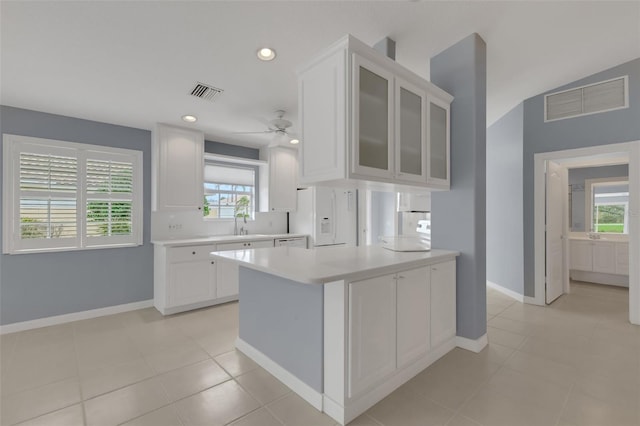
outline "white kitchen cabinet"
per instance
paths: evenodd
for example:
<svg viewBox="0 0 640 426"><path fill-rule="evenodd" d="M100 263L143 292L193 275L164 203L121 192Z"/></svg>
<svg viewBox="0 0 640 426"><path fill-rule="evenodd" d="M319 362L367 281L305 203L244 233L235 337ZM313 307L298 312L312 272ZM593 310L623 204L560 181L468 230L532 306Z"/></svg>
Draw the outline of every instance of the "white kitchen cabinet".
<svg viewBox="0 0 640 426"><path fill-rule="evenodd" d="M595 240L578 240L574 239L570 241L570 269L577 271L592 272L608 274L624 275L628 275L628 242L622 242Z"/></svg>
<svg viewBox="0 0 640 426"><path fill-rule="evenodd" d="M386 379L407 368L415 368L416 364L428 359L433 349L440 351L448 344L452 349L456 333L456 281L455 260L398 272L397 273L349 283L348 361L348 397L356 398L372 390Z"/></svg>
<svg viewBox="0 0 640 426"><path fill-rule="evenodd" d="M570 243L570 269L586 271L593 271L593 257L591 241L571 240Z"/></svg>
<svg viewBox="0 0 640 426"><path fill-rule="evenodd" d="M350 307L348 327L349 331L348 347L350 364L348 386L348 396L352 397L359 394L368 389L394 371L396 367L396 280L394 274L349 283L349 293Z"/></svg>
<svg viewBox="0 0 640 426"><path fill-rule="evenodd" d="M394 75L390 72L372 61L353 53L352 87L354 103L352 109L353 119L353 174L391 179L393 179L393 127L394 123L393 96Z"/></svg>
<svg viewBox="0 0 640 426"><path fill-rule="evenodd" d="M204 150L204 134L199 131L161 124L157 124L154 130L152 146L152 203L154 211L179 211L202 210L204 193L203 184Z"/></svg>
<svg viewBox="0 0 640 426"><path fill-rule="evenodd" d="M170 263L169 267L168 306L180 306L216 298L216 270L214 261L201 260L199 261L191 261Z"/></svg>
<svg viewBox="0 0 640 426"><path fill-rule="evenodd" d="M232 261L219 260L217 266L217 293L218 297L237 297L239 292L239 267L237 263ZM222 243L217 245L217 251L239 250L248 249L270 247L274 247L274 240L263 240L261 241L246 241L227 243Z"/></svg>
<svg viewBox="0 0 640 426"><path fill-rule="evenodd" d="M593 272L605 273L612 274L616 274L615 246L615 242L592 242L591 246L593 251L592 254Z"/></svg>
<svg viewBox="0 0 640 426"><path fill-rule="evenodd" d="M239 292L239 268L236 262L224 260L218 260L217 269L217 290L219 297L237 296Z"/></svg>
<svg viewBox="0 0 640 426"><path fill-rule="evenodd" d="M430 347L430 267L422 267L397 274L397 367L401 368L426 355Z"/></svg>
<svg viewBox="0 0 640 426"><path fill-rule="evenodd" d="M616 242L615 250L616 250L615 257L616 267L615 265L616 274L625 275L629 275L629 242Z"/></svg>
<svg viewBox="0 0 640 426"><path fill-rule="evenodd" d="M446 342L451 341L456 335L456 261L449 261L430 266L430 315L431 347L436 348Z"/></svg>
<svg viewBox="0 0 640 426"><path fill-rule="evenodd" d="M431 212L431 193L397 193L397 211L402 212Z"/></svg>
<svg viewBox="0 0 640 426"><path fill-rule="evenodd" d="M429 186L437 188L444 188L448 189L450 185L450 104L432 96L428 96L428 126L429 130L427 151L428 163L428 173L427 182Z"/></svg>
<svg viewBox="0 0 640 426"><path fill-rule="evenodd" d="M163 314L171 314L214 304L219 297L216 293L217 267L216 262L209 258L209 253L216 250L216 245L208 244L178 247L154 246L154 306Z"/></svg>
<svg viewBox="0 0 640 426"><path fill-rule="evenodd" d="M427 92L419 86L399 78L395 78L395 137L396 145L395 158L396 162L395 167L397 180L415 182L421 184L427 182L427 157L426 108Z"/></svg>
<svg viewBox="0 0 640 426"><path fill-rule="evenodd" d="M299 70L299 113L302 138L300 157L301 184L336 183L367 181L388 187L449 189L449 105L453 98L447 93L351 36L347 36L329 48Z"/></svg>
<svg viewBox="0 0 640 426"><path fill-rule="evenodd" d="M297 150L281 147L271 147L269 151L269 211L294 211L296 207L298 172Z"/></svg>

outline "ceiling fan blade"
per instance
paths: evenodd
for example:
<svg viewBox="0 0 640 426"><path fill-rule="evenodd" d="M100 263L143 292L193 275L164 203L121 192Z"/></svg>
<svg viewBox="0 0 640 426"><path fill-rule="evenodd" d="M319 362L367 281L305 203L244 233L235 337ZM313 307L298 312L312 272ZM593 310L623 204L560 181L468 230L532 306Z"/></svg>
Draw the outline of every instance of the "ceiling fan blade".
<svg viewBox="0 0 640 426"><path fill-rule="evenodd" d="M275 132L275 130L268 130L266 131L246 132L231 132L231 134L266 134Z"/></svg>

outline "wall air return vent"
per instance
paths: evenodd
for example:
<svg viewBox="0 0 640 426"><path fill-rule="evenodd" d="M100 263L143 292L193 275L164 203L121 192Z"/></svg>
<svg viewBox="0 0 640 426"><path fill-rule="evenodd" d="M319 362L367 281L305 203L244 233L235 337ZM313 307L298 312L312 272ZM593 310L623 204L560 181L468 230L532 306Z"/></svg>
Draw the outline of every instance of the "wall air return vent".
<svg viewBox="0 0 640 426"><path fill-rule="evenodd" d="M209 85L198 82L195 86L190 93L192 95L205 100L212 101L216 97L223 92L223 90Z"/></svg>
<svg viewBox="0 0 640 426"><path fill-rule="evenodd" d="M545 122L604 112L628 107L628 76L617 78L551 94L545 95Z"/></svg>

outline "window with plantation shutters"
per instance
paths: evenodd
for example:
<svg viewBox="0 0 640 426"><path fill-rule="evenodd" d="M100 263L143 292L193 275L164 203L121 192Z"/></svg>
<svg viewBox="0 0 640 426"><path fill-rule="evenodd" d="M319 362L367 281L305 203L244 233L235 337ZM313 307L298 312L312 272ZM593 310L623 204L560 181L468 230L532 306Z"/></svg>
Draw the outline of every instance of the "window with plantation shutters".
<svg viewBox="0 0 640 426"><path fill-rule="evenodd" d="M142 181L142 153L137 151L11 135L3 135L4 173L3 184L3 253L21 253L142 245Z"/></svg>

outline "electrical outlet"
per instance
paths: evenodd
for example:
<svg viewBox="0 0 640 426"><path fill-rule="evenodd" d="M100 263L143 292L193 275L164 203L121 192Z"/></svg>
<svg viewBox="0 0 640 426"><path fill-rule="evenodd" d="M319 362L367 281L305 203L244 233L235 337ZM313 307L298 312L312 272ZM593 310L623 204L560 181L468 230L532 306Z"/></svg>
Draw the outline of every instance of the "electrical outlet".
<svg viewBox="0 0 640 426"><path fill-rule="evenodd" d="M171 223L168 226L170 231L171 230L178 230L182 229L182 224L180 223Z"/></svg>

